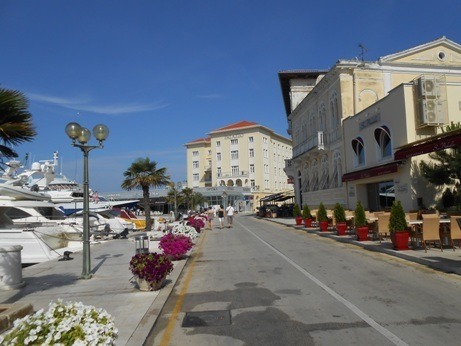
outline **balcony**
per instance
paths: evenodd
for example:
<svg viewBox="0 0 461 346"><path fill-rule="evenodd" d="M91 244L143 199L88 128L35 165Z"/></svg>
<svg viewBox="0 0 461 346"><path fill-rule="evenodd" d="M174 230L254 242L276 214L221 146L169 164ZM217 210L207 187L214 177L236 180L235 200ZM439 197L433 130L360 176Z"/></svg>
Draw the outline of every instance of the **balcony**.
<svg viewBox="0 0 461 346"><path fill-rule="evenodd" d="M249 171L240 171L238 172L223 172L219 174L218 172L217 177L218 178L245 178L249 177Z"/></svg>
<svg viewBox="0 0 461 346"><path fill-rule="evenodd" d="M306 140L299 144L293 148L293 157L296 157L311 150L325 150L330 145L338 141L342 138L341 128L339 127L329 132L319 131L314 135L311 136Z"/></svg>

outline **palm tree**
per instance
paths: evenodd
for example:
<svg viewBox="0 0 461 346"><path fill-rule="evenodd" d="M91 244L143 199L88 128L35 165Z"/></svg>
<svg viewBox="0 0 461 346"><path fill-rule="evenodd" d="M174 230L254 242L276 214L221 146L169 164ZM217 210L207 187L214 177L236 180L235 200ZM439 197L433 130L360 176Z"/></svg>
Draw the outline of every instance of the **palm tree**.
<svg viewBox="0 0 461 346"><path fill-rule="evenodd" d="M150 216L150 201L149 188L162 186L170 184L170 179L166 172L166 168L161 168L157 169L157 163L147 158L143 159L139 157L123 174L125 178L121 185L122 189L131 190L135 188L142 189L143 195L143 202L146 220L146 230L150 232L152 223Z"/></svg>
<svg viewBox="0 0 461 346"><path fill-rule="evenodd" d="M184 201L188 210L192 209L192 199L193 189L187 187L182 190L182 193L184 197Z"/></svg>
<svg viewBox="0 0 461 346"><path fill-rule="evenodd" d="M18 154L12 149L7 146L16 145L25 142L32 141L36 134L35 128L32 122L32 114L27 110L28 106L28 100L22 93L18 91L0 88L0 156L7 157L7 158L18 157Z"/></svg>
<svg viewBox="0 0 461 346"><path fill-rule="evenodd" d="M201 193L197 192L193 192L190 197L191 204L194 209L197 205L198 205L202 206L206 200L204 196Z"/></svg>
<svg viewBox="0 0 461 346"><path fill-rule="evenodd" d="M167 194L166 198L168 203L174 206L175 220L178 216L178 207L185 202L184 201L184 197L181 190L178 189L172 181L169 185L170 185L170 189Z"/></svg>

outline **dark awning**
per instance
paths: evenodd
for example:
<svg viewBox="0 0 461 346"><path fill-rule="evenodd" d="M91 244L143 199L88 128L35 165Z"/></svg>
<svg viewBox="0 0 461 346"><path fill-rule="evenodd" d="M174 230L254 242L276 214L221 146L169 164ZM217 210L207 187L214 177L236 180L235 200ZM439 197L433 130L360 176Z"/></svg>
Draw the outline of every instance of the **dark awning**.
<svg viewBox="0 0 461 346"><path fill-rule="evenodd" d="M403 160L407 158L424 154L457 147L461 146L461 130L456 130L426 138L403 146L398 148L397 149L394 154L394 160Z"/></svg>
<svg viewBox="0 0 461 346"><path fill-rule="evenodd" d="M368 178L387 174L397 172L399 161L393 161L393 162L386 164L353 172L347 173L342 176L342 181L345 182L351 181Z"/></svg>
<svg viewBox="0 0 461 346"><path fill-rule="evenodd" d="M295 191L291 191L287 192L284 192L278 193L264 197L259 200L260 203L275 202L279 202L287 200L295 197L294 192Z"/></svg>

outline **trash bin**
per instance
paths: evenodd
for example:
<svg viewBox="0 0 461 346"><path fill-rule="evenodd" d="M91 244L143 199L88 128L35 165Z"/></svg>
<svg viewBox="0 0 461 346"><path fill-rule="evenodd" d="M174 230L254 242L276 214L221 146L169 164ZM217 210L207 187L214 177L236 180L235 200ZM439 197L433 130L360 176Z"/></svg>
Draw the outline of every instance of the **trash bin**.
<svg viewBox="0 0 461 346"><path fill-rule="evenodd" d="M135 248L136 254L150 253L149 252L149 239L147 235L140 235L135 237Z"/></svg>
<svg viewBox="0 0 461 346"><path fill-rule="evenodd" d="M14 246L0 247L0 290L10 290L22 287L26 284L24 283L22 276L22 271L21 250L24 248L20 245L12 245Z"/></svg>

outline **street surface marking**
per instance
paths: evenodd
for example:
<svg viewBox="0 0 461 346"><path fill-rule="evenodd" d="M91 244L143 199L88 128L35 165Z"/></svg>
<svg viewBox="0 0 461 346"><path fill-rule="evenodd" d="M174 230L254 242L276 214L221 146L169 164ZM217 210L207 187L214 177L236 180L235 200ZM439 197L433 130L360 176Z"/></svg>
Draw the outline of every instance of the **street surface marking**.
<svg viewBox="0 0 461 346"><path fill-rule="evenodd" d="M358 316L369 325L393 343L393 344L401 346L408 346L408 344L406 343L390 331L379 324L375 321L369 316L352 303L345 299L318 279L303 268L297 264L288 257L274 247L270 244L258 236L248 228L240 224L240 226L270 248L277 254L284 259L290 264L297 269L306 277L312 281L328 293L334 298L345 306Z"/></svg>

